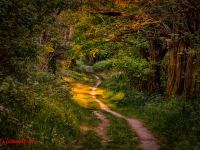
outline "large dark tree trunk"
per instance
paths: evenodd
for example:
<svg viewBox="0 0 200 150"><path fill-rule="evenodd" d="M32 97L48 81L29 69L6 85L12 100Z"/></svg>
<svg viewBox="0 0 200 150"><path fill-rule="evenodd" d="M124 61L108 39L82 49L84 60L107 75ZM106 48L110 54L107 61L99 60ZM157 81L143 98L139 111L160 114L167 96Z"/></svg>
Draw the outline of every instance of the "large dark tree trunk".
<svg viewBox="0 0 200 150"><path fill-rule="evenodd" d="M195 71L196 75L194 76L195 78L195 84L194 82L195 86L194 84L195 91L194 89L195 98L196 97L200 98L200 54L197 54L196 57L195 63L196 61L195 65L196 63L196 69L195 67L196 73Z"/></svg>
<svg viewBox="0 0 200 150"><path fill-rule="evenodd" d="M162 48L162 45L161 41L157 40L150 42L150 49L149 51L145 49L141 49L141 51L142 57L151 63L151 69L155 71L152 73L153 74L147 75L147 81L144 81L142 84L142 89L147 91L150 92L158 92L160 90L161 82L161 68L160 64L165 55L167 51Z"/></svg>
<svg viewBox="0 0 200 150"><path fill-rule="evenodd" d="M195 78L194 74L197 69L197 64L195 63L196 55L192 54L188 54L186 59L187 59L185 74L184 86L183 93L185 96L190 98L194 95L196 94L194 92L195 88Z"/></svg>
<svg viewBox="0 0 200 150"><path fill-rule="evenodd" d="M184 42L181 40L179 40L172 43L171 46L168 51L169 58L168 63L168 77L166 91L166 95L167 97L173 95L177 94L181 94L183 90L184 85L185 61L185 54L186 48Z"/></svg>
<svg viewBox="0 0 200 150"><path fill-rule="evenodd" d="M191 54L193 53L188 52L188 46L187 46L185 41L181 40L177 41L175 41L171 46L171 47L168 52L169 56L168 69L168 76L166 92L166 97L168 97L172 95L183 94L184 94L185 97L190 98L191 98L197 94L198 93L195 93L196 90L199 91L198 89L199 84L196 81L195 73L196 73L199 67L199 63L197 61L197 56L199 56L195 53ZM192 46L191 44L190 47Z"/></svg>
<svg viewBox="0 0 200 150"><path fill-rule="evenodd" d="M183 14L184 16L180 22L185 22L179 25L179 24L174 23L172 29L173 33L180 34L179 39L175 40L173 40L168 51L169 58L168 67L168 76L166 92L166 97L168 97L172 95L181 94L188 98L199 95L199 83L197 82L198 76L195 76L199 68L199 64L198 60L199 58L198 49L200 48L195 47L195 43L197 46L200 42L191 37L193 36L191 35L196 33L194 32L199 32L200 28L199 19L200 21L199 15L200 13L198 12L194 9L189 7L191 9L188 9L187 13ZM190 33L190 36L189 36L184 33ZM191 2L197 3L195 1L191 0ZM175 20L179 20L181 16L178 16L180 17ZM198 7L196 4L197 9L200 5ZM181 40L180 38L182 36Z"/></svg>

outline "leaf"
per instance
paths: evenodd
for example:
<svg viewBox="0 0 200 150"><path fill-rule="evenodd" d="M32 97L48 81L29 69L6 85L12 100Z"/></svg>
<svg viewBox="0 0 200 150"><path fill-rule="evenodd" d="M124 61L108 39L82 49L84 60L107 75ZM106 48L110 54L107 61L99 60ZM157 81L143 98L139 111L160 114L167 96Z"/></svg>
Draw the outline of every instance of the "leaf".
<svg viewBox="0 0 200 150"><path fill-rule="evenodd" d="M44 47L46 51L47 50L49 52L55 52L55 50L50 46L46 46Z"/></svg>

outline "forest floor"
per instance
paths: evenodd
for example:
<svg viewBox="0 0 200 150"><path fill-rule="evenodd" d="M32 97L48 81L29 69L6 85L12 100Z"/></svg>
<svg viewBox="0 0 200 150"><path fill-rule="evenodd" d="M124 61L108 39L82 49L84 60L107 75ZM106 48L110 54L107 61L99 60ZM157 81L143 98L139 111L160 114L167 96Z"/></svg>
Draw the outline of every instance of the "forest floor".
<svg viewBox="0 0 200 150"><path fill-rule="evenodd" d="M136 119L130 118L127 117L117 112L112 110L95 96L103 95L102 89L97 88L102 83L101 79L97 76L93 76L95 77L97 81L95 86L84 84L79 83L74 85L73 90L75 96L74 98L78 103L84 107L91 109L93 114L100 120L100 122L97 126L93 127L85 125L81 125L80 128L85 135L86 135L88 131L93 131L97 133L100 136L101 140L101 144L103 148L98 148L101 149L110 149L113 145L111 147L107 145L111 143L117 144L121 144L118 142L114 142L113 138L118 138L120 141L120 137L116 135L116 137L111 137L109 132L109 128L113 128L112 124L113 120L115 120L118 118L122 119L122 124L126 122L127 122L127 126L124 128L130 128L129 133L130 135L131 129L135 136L132 136L130 140L134 141L138 141L137 144L133 145L134 149L153 150L157 150L159 149L159 145L157 143L157 139L150 132L146 127L144 127L142 122ZM119 125L118 124L119 131L120 129L119 134L122 134L123 130L121 126ZM84 149L84 146L77 146L76 149ZM87 70L88 73L93 73L93 71L89 71ZM111 116L110 117L106 114L110 114ZM132 150L133 148L129 147L131 148L127 148ZM120 148L115 148L118 149L122 149ZM110 134L114 134L114 130L113 133ZM130 143L129 141L129 145L130 147ZM128 131L123 131L126 132ZM108 148L105 147L110 147Z"/></svg>

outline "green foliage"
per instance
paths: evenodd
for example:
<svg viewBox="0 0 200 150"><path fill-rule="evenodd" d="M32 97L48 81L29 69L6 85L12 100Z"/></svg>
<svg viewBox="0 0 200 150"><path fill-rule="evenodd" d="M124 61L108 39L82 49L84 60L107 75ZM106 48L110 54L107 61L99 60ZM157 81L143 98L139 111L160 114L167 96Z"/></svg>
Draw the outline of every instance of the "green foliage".
<svg viewBox="0 0 200 150"><path fill-rule="evenodd" d="M71 141L73 141L79 134L79 129L78 125L82 119L84 113L82 109L73 101L71 99L70 89L66 82L59 78L51 74L42 72L40 73L34 73L25 81L27 82L23 84L17 81L10 77L1 80L0 93L0 124L1 122L0 131L0 135L4 140L9 139L34 139L35 143L34 145L10 145L9 147L12 149L29 149L30 147L36 149L43 149L47 148L54 149L69 149L73 146Z"/></svg>
<svg viewBox="0 0 200 150"><path fill-rule="evenodd" d="M112 69L112 64L113 60L103 60L105 61L100 61L94 64L93 67L94 72L100 72L107 71Z"/></svg>
<svg viewBox="0 0 200 150"><path fill-rule="evenodd" d="M129 57L126 57L122 59L114 59L110 60L100 61L94 64L93 67L94 72L101 72L110 70L120 72L122 72L119 78L123 78L129 86L134 84L134 88L139 88L142 80L143 81L146 80L147 75L152 73L154 71L149 68L149 65L147 61L143 59L133 59Z"/></svg>
<svg viewBox="0 0 200 150"><path fill-rule="evenodd" d="M120 42L118 43L114 41L112 41L112 35L119 34L120 34L119 30L121 31L123 27L120 26L118 21L115 17L111 17L98 15L94 15L83 13L80 16L81 20L75 24L75 31L73 39L82 49L81 54L79 57L83 57L83 56L87 57L88 61L95 59L98 61L103 60L114 57L116 58L128 55L128 57L133 50L131 46L126 43ZM113 27L113 26L117 24L121 27L118 27L118 31L115 31ZM76 49L74 49L71 53L76 55ZM130 23L130 20L125 19L121 18L123 20ZM126 51L126 53L123 52Z"/></svg>
<svg viewBox="0 0 200 150"><path fill-rule="evenodd" d="M0 16L1 20L0 29L0 38L1 42L0 47L0 68L1 72L0 87L0 137L4 139L28 139L32 138L36 141L39 141L32 147L35 149L45 149L49 146L53 149L61 148L66 149L66 145L68 141L72 141L73 138L77 136L79 130L76 124L76 115L71 111L77 104L71 102L70 89L61 82L59 78L47 73L37 73L38 69L36 66L40 63L36 62L36 58L42 59L46 53L41 51L43 50L38 41L41 32L44 28L55 30L54 26L55 16L59 9L67 9L72 6L76 7L79 3L74 4L70 1L45 0L37 1L32 0L30 1L20 0L16 1L13 0L9 1L0 1ZM71 48L67 45L57 41L57 47L60 51L64 51ZM26 145L21 146L11 145L9 149L29 149L30 147ZM51 39L50 45L55 45L55 40ZM54 137L53 131L60 133Z"/></svg>
<svg viewBox="0 0 200 150"><path fill-rule="evenodd" d="M75 67L75 71L79 72L80 73L84 73L91 72L92 74L93 70L92 66L85 65L83 62L83 61L78 60L76 61L77 65Z"/></svg>
<svg viewBox="0 0 200 150"><path fill-rule="evenodd" d="M153 72L154 71L149 68L149 65L147 61L143 59L133 59L129 57L126 57L121 60L114 61L112 65L114 70L117 71L121 71L124 73L120 76L124 77L125 80L127 80L128 84L133 85L135 85L135 88L139 87L142 81L146 80L147 75Z"/></svg>

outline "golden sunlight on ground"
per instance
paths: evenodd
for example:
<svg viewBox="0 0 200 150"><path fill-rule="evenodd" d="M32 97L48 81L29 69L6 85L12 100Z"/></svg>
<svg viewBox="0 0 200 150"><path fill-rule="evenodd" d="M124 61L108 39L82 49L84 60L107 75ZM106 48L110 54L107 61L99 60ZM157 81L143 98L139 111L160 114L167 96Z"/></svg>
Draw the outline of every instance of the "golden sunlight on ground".
<svg viewBox="0 0 200 150"><path fill-rule="evenodd" d="M111 101L115 101L123 99L125 95L124 94L123 92L119 92L117 93L113 91L107 91L106 94L107 95L103 98L108 99Z"/></svg>
<svg viewBox="0 0 200 150"><path fill-rule="evenodd" d="M74 100L80 105L85 108L99 108L99 106L97 102L92 98L91 94L94 94L103 95L104 91L103 90L99 90L94 93L92 93L92 91L93 87L85 84L77 83L75 82L73 78L67 77L69 78L65 77L64 80L68 82L72 87L72 91L71 92L73 96L73 100ZM84 77L85 82L86 81L91 80L88 78Z"/></svg>
<svg viewBox="0 0 200 150"><path fill-rule="evenodd" d="M63 77L64 80L70 83L74 82L74 79L71 77Z"/></svg>
<svg viewBox="0 0 200 150"><path fill-rule="evenodd" d="M87 94L91 94L90 93L92 89L92 87L84 84L76 83L73 85L73 91L74 93L85 94L83 93Z"/></svg>
<svg viewBox="0 0 200 150"><path fill-rule="evenodd" d="M100 108L98 103L93 99L92 95L100 96L99 98L103 100L104 99L111 101L116 101L120 100L124 98L124 94L123 92L119 92L117 93L113 91L104 90L99 88L98 88L95 90L92 89L95 87L87 85L86 84L78 83L72 78L70 77L65 77L64 80L68 82L72 88L72 90L71 92L73 96L73 100L75 101L81 106L85 108L90 108L88 109L96 108ZM84 81L89 81L90 79L86 77L84 77ZM109 107L115 107L115 105L113 104L107 104L109 105L113 105Z"/></svg>
<svg viewBox="0 0 200 150"><path fill-rule="evenodd" d="M94 91L92 92L95 92L95 95L101 95L103 99L104 97L105 99L105 91L99 88L98 88Z"/></svg>

